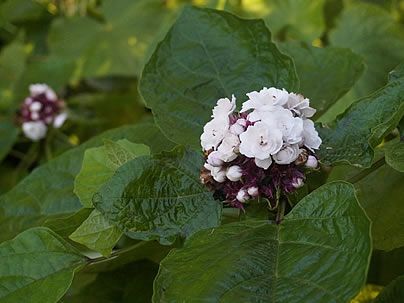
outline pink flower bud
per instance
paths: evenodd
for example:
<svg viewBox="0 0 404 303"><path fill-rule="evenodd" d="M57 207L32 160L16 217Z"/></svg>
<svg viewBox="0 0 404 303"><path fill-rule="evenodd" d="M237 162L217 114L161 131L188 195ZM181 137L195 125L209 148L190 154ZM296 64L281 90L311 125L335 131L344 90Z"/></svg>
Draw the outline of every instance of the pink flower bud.
<svg viewBox="0 0 404 303"><path fill-rule="evenodd" d="M258 187L252 186L254 187L249 187L247 191L250 196L254 197L258 196L259 192Z"/></svg>
<svg viewBox="0 0 404 303"><path fill-rule="evenodd" d="M237 194L236 198L239 202L243 203L247 201L249 198L249 196L247 192L243 189L241 189Z"/></svg>
<svg viewBox="0 0 404 303"><path fill-rule="evenodd" d="M309 155L306 163L305 164L306 167L314 169L318 167L318 161L315 156Z"/></svg>

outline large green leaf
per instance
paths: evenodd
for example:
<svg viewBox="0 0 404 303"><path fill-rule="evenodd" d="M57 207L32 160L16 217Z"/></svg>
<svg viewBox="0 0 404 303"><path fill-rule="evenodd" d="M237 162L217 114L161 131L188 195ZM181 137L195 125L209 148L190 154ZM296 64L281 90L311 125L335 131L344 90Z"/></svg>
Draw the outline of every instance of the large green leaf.
<svg viewBox="0 0 404 303"><path fill-rule="evenodd" d="M372 235L375 249L388 250L404 246L404 224L403 220L404 214L404 205L403 201L404 191L404 174L398 172L386 165L385 165L368 176L356 184L359 200L366 212L373 222Z"/></svg>
<svg viewBox="0 0 404 303"><path fill-rule="evenodd" d="M5 303L25 302L38 303L56 303L64 294L70 286L75 271L86 263L86 258L78 251L52 231L46 228L34 228L22 233L12 240L0 244L0 302Z"/></svg>
<svg viewBox="0 0 404 303"><path fill-rule="evenodd" d="M139 75L152 45L154 45L172 22L176 15L177 9L166 5L164 1L156 0L124 0L118 1L108 0L102 2L101 9L106 21L101 24L90 17L59 18L53 23L49 35L49 46L52 56L68 59L74 67L74 71L71 75L71 80L76 80L85 77L90 77L110 75Z"/></svg>
<svg viewBox="0 0 404 303"><path fill-rule="evenodd" d="M389 83L383 88L368 97L358 100L353 104L341 115L337 119L331 128L325 127L319 129L320 135L323 140L319 153L320 158L323 163L331 165L331 164L346 163L362 167L368 167L372 162L374 155L374 148L380 143L384 136L394 129L398 124L404 113L404 75L403 77L404 63L389 75Z"/></svg>
<svg viewBox="0 0 404 303"><path fill-rule="evenodd" d="M169 244L174 242L177 236L186 237L201 229L213 227L220 223L221 206L219 202L213 199L212 194L200 183L199 172L203 164L201 154L181 148L177 148L171 152L150 158L145 156L129 161L118 169L115 174L101 189L93 198L93 204L111 223L117 226L129 236L136 239L149 240L157 239L163 244Z"/></svg>
<svg viewBox="0 0 404 303"><path fill-rule="evenodd" d="M404 300L404 276L400 276L387 286L379 295L374 301L374 303L402 303Z"/></svg>
<svg viewBox="0 0 404 303"><path fill-rule="evenodd" d="M280 45L281 49L291 56L294 60L300 81L300 87L299 92L310 99L312 106L317 109L316 117L318 117L327 110L336 101L348 92L362 74L364 69L363 59L348 49L332 47L322 48L313 47L304 43L290 42Z"/></svg>
<svg viewBox="0 0 404 303"><path fill-rule="evenodd" d="M123 138L139 143L145 143L149 145L152 151L160 151L171 147L172 143L165 138L154 124L150 123L146 123L133 126L125 126L114 130L108 131L90 140L86 143L65 153L34 170L29 176L24 179L15 187L10 191L0 197L0 241L11 238L20 232L30 227L41 225L44 220L72 214L81 208L80 202L73 192L74 180L75 176L79 173L84 153L87 148L101 145L104 139L117 140Z"/></svg>
<svg viewBox="0 0 404 303"><path fill-rule="evenodd" d="M3 159L8 153L17 139L19 131L18 130L15 126L15 125L9 122L3 121L5 122L0 122L0 163Z"/></svg>
<svg viewBox="0 0 404 303"><path fill-rule="evenodd" d="M286 216L280 225L264 220L247 221L225 225L218 228L199 232L187 241L182 249L174 249L161 263L159 274L155 282L154 302L327 302L346 302L358 292L366 279L367 269L371 251L370 222L356 199L353 186L344 182L335 182L324 185L307 196Z"/></svg>
<svg viewBox="0 0 404 303"><path fill-rule="evenodd" d="M112 177L115 171L123 164L137 156L146 155L150 154L149 148L142 144L135 144L125 139L116 142L106 141L104 146L90 148L85 151L81 169L74 182L74 192L79 198L84 207L92 208L92 197L110 177Z"/></svg>
<svg viewBox="0 0 404 303"><path fill-rule="evenodd" d="M349 48L364 58L367 68L364 74L360 79L354 89L354 93L356 97L362 97L367 95L381 87L386 83L388 72L404 60L404 30L403 26L397 23L391 15L383 9L373 5L361 3L349 6L343 12L339 20L335 29L330 33L330 41L332 45L336 46Z"/></svg>
<svg viewBox="0 0 404 303"><path fill-rule="evenodd" d="M229 13L207 9L199 9L190 7L185 9L165 38L159 45L144 69L140 83L140 90L147 104L153 111L156 122L167 136L175 142L188 145L199 146L199 138L203 126L209 118L213 106L219 98L228 97L234 94L241 99L245 99L245 93L265 87L274 86L294 90L297 86L298 82L293 63L290 58L282 54L271 41L270 33L261 20L243 20Z"/></svg>

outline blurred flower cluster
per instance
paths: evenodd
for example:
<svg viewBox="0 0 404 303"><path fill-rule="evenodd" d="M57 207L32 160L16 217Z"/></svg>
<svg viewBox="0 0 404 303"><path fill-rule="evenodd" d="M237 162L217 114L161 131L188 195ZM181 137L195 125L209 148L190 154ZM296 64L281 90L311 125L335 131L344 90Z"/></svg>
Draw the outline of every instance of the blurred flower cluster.
<svg viewBox="0 0 404 303"><path fill-rule="evenodd" d="M315 153L322 143L311 118L317 111L311 107L309 100L301 95L271 87L256 91L247 94L248 100L243 103L240 112L236 112L236 101L233 95L231 100L224 98L217 101L217 105L213 109L212 120L207 123L201 136L201 144L207 159L201 173L201 181L212 189L219 198L234 207L243 208L243 204L251 199L266 198L272 207L276 207L276 202L279 195L291 193L304 184L306 168L315 169L319 165Z"/></svg>
<svg viewBox="0 0 404 303"><path fill-rule="evenodd" d="M67 118L67 112L65 109L65 104L63 100L58 99L57 95L50 87L45 84L33 84L29 86L30 95L24 101L21 106L19 114L19 122L21 123L23 132L25 136L33 141L37 141L43 139L46 135L49 127L60 128L64 123Z"/></svg>

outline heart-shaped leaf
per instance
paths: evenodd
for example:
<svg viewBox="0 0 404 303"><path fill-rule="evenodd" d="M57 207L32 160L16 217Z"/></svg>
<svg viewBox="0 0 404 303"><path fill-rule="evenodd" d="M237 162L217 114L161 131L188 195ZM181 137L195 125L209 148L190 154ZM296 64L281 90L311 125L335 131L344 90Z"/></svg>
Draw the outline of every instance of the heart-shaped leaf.
<svg viewBox="0 0 404 303"><path fill-rule="evenodd" d="M123 164L137 156L146 155L150 154L149 148L145 145L132 143L125 139L116 142L110 141L106 141L104 146L91 148L85 151L81 170L75 179L74 192L79 198L84 207L92 208L92 197L110 177L112 177L115 171Z"/></svg>
<svg viewBox="0 0 404 303"><path fill-rule="evenodd" d="M140 83L140 90L147 104L153 111L156 122L171 141L186 145L199 146L199 137L202 132L202 128L209 118L213 106L219 98L230 97L233 93L237 98L245 99L245 94L254 90L259 90L266 86L274 86L291 90L297 87L298 81L292 60L288 56L282 54L272 42L270 33L262 20L244 20L226 12L188 7L183 12L165 38L159 45L144 69Z"/></svg>
<svg viewBox="0 0 404 303"><path fill-rule="evenodd" d="M163 244L172 244L178 235L186 237L202 229L217 226L220 221L221 205L201 183L199 177L199 171L203 164L202 157L199 153L181 148L177 148L171 152L152 157L142 156L130 161L119 168L114 175L93 198L93 204L110 222L125 232L128 236L136 239L149 240L157 239Z"/></svg>
<svg viewBox="0 0 404 303"><path fill-rule="evenodd" d="M404 63L389 75L389 82L386 86L367 97L359 100L354 103L341 115L337 119L331 128L325 127L319 129L320 135L323 140L319 153L320 158L323 163L330 165L342 163L346 163L361 167L366 167L370 166L374 157L374 148L380 143L384 136L394 129L398 124L404 113Z"/></svg>
<svg viewBox="0 0 404 303"><path fill-rule="evenodd" d="M280 226L265 220L246 221L224 225L218 228L202 231L196 234L187 241L182 249L174 249L161 263L159 274L155 282L154 302L288 302L338 302L345 303L357 293L365 281L371 251L370 222L356 199L353 186L344 182L336 182L324 185L307 196L286 216Z"/></svg>
<svg viewBox="0 0 404 303"><path fill-rule="evenodd" d="M68 215L75 213L81 208L81 204L73 192L74 180L75 176L79 173L84 153L87 148L102 145L104 139L116 140L125 138L134 142L143 143L147 143L150 147L152 151L160 151L171 147L172 143L165 138L154 124L150 123L146 123L133 126L124 126L120 128L108 131L69 151L41 166L36 169L9 192L0 197L0 241L9 239L24 230L31 227L40 225L46 220Z"/></svg>

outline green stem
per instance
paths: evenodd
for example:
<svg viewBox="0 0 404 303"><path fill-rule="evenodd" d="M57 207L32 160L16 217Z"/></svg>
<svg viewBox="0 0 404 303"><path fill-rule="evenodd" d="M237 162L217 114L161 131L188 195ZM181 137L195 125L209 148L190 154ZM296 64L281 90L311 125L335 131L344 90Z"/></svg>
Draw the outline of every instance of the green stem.
<svg viewBox="0 0 404 303"><path fill-rule="evenodd" d="M276 219L276 224L280 224L282 222L284 215L286 206L286 202L284 198L283 197L280 201L277 212Z"/></svg>
<svg viewBox="0 0 404 303"><path fill-rule="evenodd" d="M352 183L352 184L356 183L360 181L373 172L385 164L385 159L384 157L373 163L370 168L365 169L359 173L349 179L348 178L348 182Z"/></svg>

